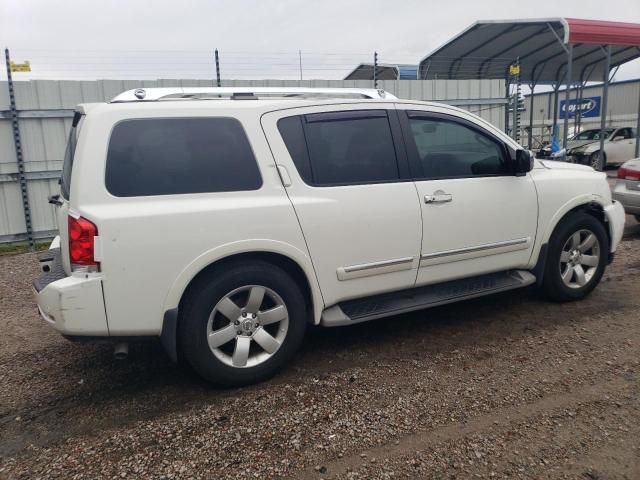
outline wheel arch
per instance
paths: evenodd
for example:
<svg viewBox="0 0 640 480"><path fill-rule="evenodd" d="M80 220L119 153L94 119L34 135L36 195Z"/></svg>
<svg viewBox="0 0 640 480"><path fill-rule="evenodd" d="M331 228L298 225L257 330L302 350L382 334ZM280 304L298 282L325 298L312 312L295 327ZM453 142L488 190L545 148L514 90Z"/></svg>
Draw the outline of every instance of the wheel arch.
<svg viewBox="0 0 640 480"><path fill-rule="evenodd" d="M577 211L583 211L588 214L593 216L601 222L610 238L610 234L604 211L604 206L601 202L600 197L593 195L584 195L573 199L558 209L551 219L541 238L540 245L547 244L552 234L564 219L570 214Z"/></svg>
<svg viewBox="0 0 640 480"><path fill-rule="evenodd" d="M536 276L540 279L546 263L547 245L553 233L570 214L577 212L583 212L592 216L602 223L607 235L608 240L611 244L611 233L607 223L604 207L597 199L590 195L576 198L566 204L560 209L556 213L552 218L542 236L540 241L533 271Z"/></svg>
<svg viewBox="0 0 640 480"><path fill-rule="evenodd" d="M202 276L213 270L224 267L238 261L251 260L265 261L283 268L302 288L309 311L309 317L315 325L319 323L324 303L314 270L310 260L303 252L290 245L275 241L264 240L262 241L244 241L222 246L202 254L184 269L176 279L165 299L163 307L163 322L161 336L161 341L168 354L175 362L178 358L177 338L180 304L191 286Z"/></svg>
<svg viewBox="0 0 640 480"><path fill-rule="evenodd" d="M249 240L221 246L206 252L194 260L179 274L169 291L164 301L163 312L173 309L178 309L185 294L196 279L214 269L221 268L236 261L253 259L269 262L282 268L294 278L303 288L305 297L311 310L314 323L318 323L324 304L321 293L310 258L302 251L290 245L279 241L263 240L255 241Z"/></svg>

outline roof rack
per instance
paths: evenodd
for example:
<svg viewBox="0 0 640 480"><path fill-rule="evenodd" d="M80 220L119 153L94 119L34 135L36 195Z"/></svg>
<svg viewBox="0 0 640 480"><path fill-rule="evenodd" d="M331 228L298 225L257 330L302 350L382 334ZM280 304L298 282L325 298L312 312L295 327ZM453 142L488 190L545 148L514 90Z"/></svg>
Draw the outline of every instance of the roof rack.
<svg viewBox="0 0 640 480"><path fill-rule="evenodd" d="M352 88L311 88L289 87L174 87L170 88L141 88L125 91L112 99L110 103L155 101L164 100L211 99L223 98L240 99L273 98L290 98L294 99L309 98L340 98L363 99L396 99L397 97L381 89Z"/></svg>

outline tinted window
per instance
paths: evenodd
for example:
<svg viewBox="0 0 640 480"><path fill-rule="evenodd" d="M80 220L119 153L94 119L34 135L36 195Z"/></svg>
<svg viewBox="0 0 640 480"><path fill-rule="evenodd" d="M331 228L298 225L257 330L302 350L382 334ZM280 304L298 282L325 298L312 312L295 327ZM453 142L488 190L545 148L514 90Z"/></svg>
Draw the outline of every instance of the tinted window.
<svg viewBox="0 0 640 480"><path fill-rule="evenodd" d="M107 155L106 176L106 187L111 194L121 197L252 190L260 188L261 178L255 159L242 126L237 120L226 118L177 118L173 119L139 119L120 122L113 129Z"/></svg>
<svg viewBox="0 0 640 480"><path fill-rule="evenodd" d="M475 129L459 123L438 118L410 118L409 123L416 146L420 164L425 178L467 177L471 176L496 175L506 173L506 167L503 147L501 143Z"/></svg>
<svg viewBox="0 0 640 480"><path fill-rule="evenodd" d="M621 128L615 133L616 137L621 137L627 139L633 138L632 129L628 128Z"/></svg>
<svg viewBox="0 0 640 480"><path fill-rule="evenodd" d="M72 122L72 127L69 135L64 157L61 177L60 181L61 193L64 198L69 199L70 197L70 189L72 169L78 137L80 132L83 121L85 116L78 112L75 112Z"/></svg>
<svg viewBox="0 0 640 480"><path fill-rule="evenodd" d="M280 120L279 129L290 153L302 177L307 183L320 186L351 184L361 184L392 181L399 180L398 164L389 122L386 112L382 110L368 111L333 112L292 117Z"/></svg>

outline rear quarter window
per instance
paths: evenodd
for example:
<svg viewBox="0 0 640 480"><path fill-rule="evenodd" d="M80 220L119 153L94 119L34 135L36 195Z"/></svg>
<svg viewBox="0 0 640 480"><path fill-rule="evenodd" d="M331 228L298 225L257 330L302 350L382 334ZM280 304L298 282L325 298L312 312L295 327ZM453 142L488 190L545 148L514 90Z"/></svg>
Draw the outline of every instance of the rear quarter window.
<svg viewBox="0 0 640 480"><path fill-rule="evenodd" d="M135 119L119 122L112 131L107 156L105 181L107 190L114 196L124 197L239 191L256 190L261 187L262 181L257 163L243 127L235 118L163 118L159 119Z"/></svg>

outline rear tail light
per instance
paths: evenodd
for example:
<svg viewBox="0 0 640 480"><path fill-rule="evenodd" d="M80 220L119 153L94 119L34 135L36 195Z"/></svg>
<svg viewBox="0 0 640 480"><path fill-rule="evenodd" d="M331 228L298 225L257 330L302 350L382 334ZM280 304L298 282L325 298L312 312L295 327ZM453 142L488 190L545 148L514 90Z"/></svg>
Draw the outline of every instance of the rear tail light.
<svg viewBox="0 0 640 480"><path fill-rule="evenodd" d="M623 179L633 180L640 181L640 170L631 169L629 168L621 167L618 171L617 176L618 178Z"/></svg>
<svg viewBox="0 0 640 480"><path fill-rule="evenodd" d="M70 216L68 217L69 251L70 261L72 268L77 266L88 267L88 271L97 271L99 263L95 260L94 243L94 239L98 234L97 228L92 222L82 217L77 218Z"/></svg>

